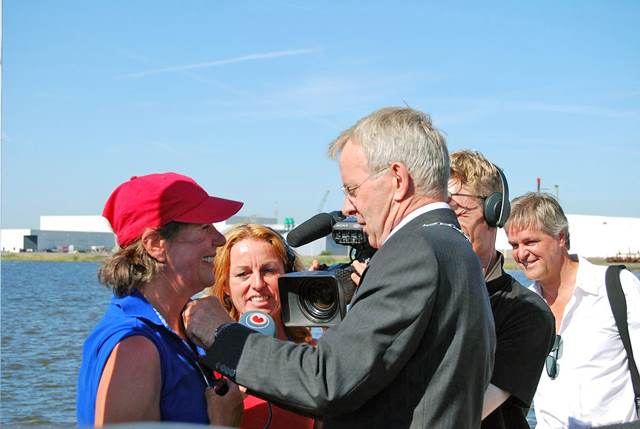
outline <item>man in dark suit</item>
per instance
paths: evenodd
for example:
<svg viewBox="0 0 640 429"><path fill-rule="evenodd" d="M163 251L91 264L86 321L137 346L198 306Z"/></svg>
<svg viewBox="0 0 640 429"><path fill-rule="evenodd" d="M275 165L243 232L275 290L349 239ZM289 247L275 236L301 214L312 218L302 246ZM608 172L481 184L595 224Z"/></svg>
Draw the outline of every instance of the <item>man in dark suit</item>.
<svg viewBox="0 0 640 429"><path fill-rule="evenodd" d="M432 125L427 115L409 108L384 108L362 119L332 143L329 150L331 156L338 159L346 197L342 212L355 216L368 234L370 244L378 250L368 264L345 319L321 337L316 348L280 341L255 334L252 330L231 321L220 304L209 301L196 302L185 310L184 319L188 334L207 349L206 363L256 394L303 412L323 416L325 428L479 428L484 393L491 376L495 338L493 320L480 264L446 201L449 161L445 139Z"/></svg>

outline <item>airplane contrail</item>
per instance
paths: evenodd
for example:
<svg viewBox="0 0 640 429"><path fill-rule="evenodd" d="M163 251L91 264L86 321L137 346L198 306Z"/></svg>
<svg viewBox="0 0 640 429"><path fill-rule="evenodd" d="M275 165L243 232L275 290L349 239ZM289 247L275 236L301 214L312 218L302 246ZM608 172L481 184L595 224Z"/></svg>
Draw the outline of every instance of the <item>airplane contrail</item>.
<svg viewBox="0 0 640 429"><path fill-rule="evenodd" d="M127 77L135 78L159 74L186 71L214 67L222 65L258 60L301 55L306 55L321 51L319 49L295 49L293 50L287 50L253 54L208 62L174 66L152 70L145 71L128 74Z"/></svg>

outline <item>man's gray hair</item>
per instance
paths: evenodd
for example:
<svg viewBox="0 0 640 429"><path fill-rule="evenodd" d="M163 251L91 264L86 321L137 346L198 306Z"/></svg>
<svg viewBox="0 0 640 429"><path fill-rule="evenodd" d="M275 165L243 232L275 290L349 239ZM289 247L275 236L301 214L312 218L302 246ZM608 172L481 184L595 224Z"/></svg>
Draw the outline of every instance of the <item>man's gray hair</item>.
<svg viewBox="0 0 640 429"><path fill-rule="evenodd" d="M511 228L518 230L528 228L538 228L545 233L552 236L557 237L560 233L564 233L566 248L570 249L569 224L564 212L557 200L550 193L530 192L514 199L511 203L511 212L504 229L508 232Z"/></svg>
<svg viewBox="0 0 640 429"><path fill-rule="evenodd" d="M367 162L369 172L381 171L395 161L405 165L414 182L417 193L427 196L442 198L446 195L449 172L449 157L445 137L432 125L431 118L425 113L410 108L389 107L378 110L361 119L353 126L345 131L329 145L329 156L335 160L349 140L362 146Z"/></svg>

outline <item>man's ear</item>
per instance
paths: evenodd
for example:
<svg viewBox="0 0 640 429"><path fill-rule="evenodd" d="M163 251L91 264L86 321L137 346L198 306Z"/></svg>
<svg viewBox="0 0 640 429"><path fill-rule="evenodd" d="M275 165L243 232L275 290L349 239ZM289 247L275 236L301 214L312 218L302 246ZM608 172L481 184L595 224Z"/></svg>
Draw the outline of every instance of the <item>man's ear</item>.
<svg viewBox="0 0 640 429"><path fill-rule="evenodd" d="M567 241L567 235L565 231L561 231L558 235L559 245L562 247L567 249L568 251L569 247Z"/></svg>
<svg viewBox="0 0 640 429"><path fill-rule="evenodd" d="M154 259L159 262L164 263L166 260L166 250L167 240L161 237L157 231L149 228L146 228L144 232L141 239L143 246L149 255Z"/></svg>
<svg viewBox="0 0 640 429"><path fill-rule="evenodd" d="M413 181L404 163L394 162L389 167L394 180L394 200L401 201L413 193L414 189Z"/></svg>

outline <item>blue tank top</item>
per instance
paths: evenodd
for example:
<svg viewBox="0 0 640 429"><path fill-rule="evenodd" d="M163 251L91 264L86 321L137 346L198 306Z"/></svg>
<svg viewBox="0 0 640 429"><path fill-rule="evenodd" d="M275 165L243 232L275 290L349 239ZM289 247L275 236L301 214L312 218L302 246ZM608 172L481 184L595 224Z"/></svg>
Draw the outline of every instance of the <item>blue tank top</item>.
<svg viewBox="0 0 640 429"><path fill-rule="evenodd" d="M103 369L113 348L125 338L136 335L144 336L153 342L158 350L160 359L162 384L160 399L161 421L170 421L209 424L204 392L206 385L203 374L197 365L197 356L192 348L165 325L149 302L135 288L131 295L120 297L114 296L105 315L85 341L77 389L77 415L78 425L94 425L96 395Z"/></svg>

